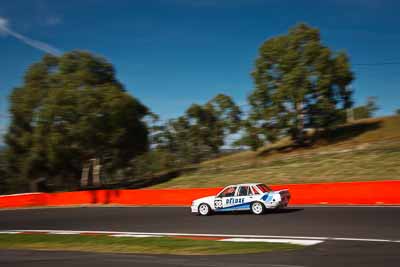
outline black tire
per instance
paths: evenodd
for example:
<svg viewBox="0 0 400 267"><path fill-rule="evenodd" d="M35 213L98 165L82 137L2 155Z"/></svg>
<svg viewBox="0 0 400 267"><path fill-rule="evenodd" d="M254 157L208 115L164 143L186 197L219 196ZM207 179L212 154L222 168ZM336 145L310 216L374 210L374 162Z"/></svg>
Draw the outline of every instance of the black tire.
<svg viewBox="0 0 400 267"><path fill-rule="evenodd" d="M265 211L265 206L260 202L253 202L251 206L251 210L253 214L258 215L260 215L264 213Z"/></svg>
<svg viewBox="0 0 400 267"><path fill-rule="evenodd" d="M198 214L202 216L207 216L211 214L211 209L209 205L205 203L201 203L198 207Z"/></svg>

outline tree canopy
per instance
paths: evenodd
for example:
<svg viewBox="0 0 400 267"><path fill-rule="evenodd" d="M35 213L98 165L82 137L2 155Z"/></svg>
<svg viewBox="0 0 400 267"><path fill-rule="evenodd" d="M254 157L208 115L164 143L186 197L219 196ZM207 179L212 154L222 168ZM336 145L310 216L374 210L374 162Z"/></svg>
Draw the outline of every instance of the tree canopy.
<svg viewBox="0 0 400 267"><path fill-rule="evenodd" d="M349 58L344 52L335 53L321 43L319 30L304 24L299 24L289 30L288 34L269 39L259 48L259 55L255 63L255 69L252 74L254 79L255 87L248 98L251 109L246 127L247 137L253 136L260 140L254 144L261 144L267 140L272 141L284 135L290 135L295 142L302 143L304 139L304 129L309 128L324 128L331 127L342 120L342 110L352 106L351 96L353 92L348 88L354 77L350 69Z"/></svg>
<svg viewBox="0 0 400 267"><path fill-rule="evenodd" d="M10 107L11 121L8 132L5 138L7 144L6 157L12 167L9 171L13 176L14 183L25 189L31 178L46 177L54 183L75 184L80 176L83 161L93 158L100 158L109 170L124 165L126 161L146 151L148 147L148 133L146 125L142 120L148 113L148 109L136 99L127 93L121 83L116 80L113 66L104 59L93 55L87 52L73 51L58 57L47 55L40 61L30 66L25 75L23 84L19 87L14 89L10 97Z"/></svg>
<svg viewBox="0 0 400 267"><path fill-rule="evenodd" d="M225 138L230 134L237 132L240 128L241 116L241 112L239 108L229 96L223 94L219 94L203 105L193 104L186 110L185 115L173 120L168 121L165 125L161 126L156 136L156 147L167 150L172 153L176 154L178 159L188 162L198 162L211 156L219 153L220 149L225 143Z"/></svg>
<svg viewBox="0 0 400 267"><path fill-rule="evenodd" d="M124 87L116 78L114 67L103 58L81 51L73 51L60 56L45 55L42 59L28 68L21 85L13 90L10 96L10 124L5 140L7 147L0 157L0 185L9 184L14 186L13 192L26 191L30 182L45 177L50 184L61 185L61 189L69 189L78 183L84 163L92 159L100 159L107 176L115 181L139 177L149 177L156 173L215 157L220 153L228 138L234 134L241 137L233 144L250 147L254 150L267 143L289 135L295 143L302 145L308 142L306 132L310 128L318 130L330 129L345 121L347 114L353 114L355 118L372 116L376 110L375 99L370 98L366 105L350 109L353 105L350 85L354 78L347 53L333 51L322 43L319 30L304 24L299 24L289 30L287 34L271 38L261 45L253 73L254 87L247 98L250 109L245 116L229 95L219 94L204 104L192 104L183 115L162 124L155 123L157 115L150 112L148 108L126 91Z"/></svg>
<svg viewBox="0 0 400 267"><path fill-rule="evenodd" d="M355 120L369 118L373 117L375 112L379 109L376 103L377 102L377 98L375 97L368 97L367 101L365 105L358 106L353 108L353 116Z"/></svg>

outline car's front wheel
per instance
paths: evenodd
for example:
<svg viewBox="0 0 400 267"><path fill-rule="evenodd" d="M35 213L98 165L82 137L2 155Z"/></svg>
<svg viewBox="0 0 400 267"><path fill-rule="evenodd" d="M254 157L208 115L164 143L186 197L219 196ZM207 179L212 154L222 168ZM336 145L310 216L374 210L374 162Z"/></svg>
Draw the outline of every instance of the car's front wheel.
<svg viewBox="0 0 400 267"><path fill-rule="evenodd" d="M265 208L263 204L259 202L253 202L251 206L251 210L253 214L259 215L264 213Z"/></svg>
<svg viewBox="0 0 400 267"><path fill-rule="evenodd" d="M210 215L211 211L210 207L208 207L210 206L204 203L203 203L199 205L198 210L199 214L203 216L205 216Z"/></svg>

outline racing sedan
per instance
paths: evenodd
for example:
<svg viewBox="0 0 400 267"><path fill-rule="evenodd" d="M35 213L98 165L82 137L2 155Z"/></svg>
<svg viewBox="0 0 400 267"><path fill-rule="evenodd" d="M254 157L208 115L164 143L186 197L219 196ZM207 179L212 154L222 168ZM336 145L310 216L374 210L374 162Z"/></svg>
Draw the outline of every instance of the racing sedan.
<svg viewBox="0 0 400 267"><path fill-rule="evenodd" d="M230 185L223 189L215 196L204 197L193 201L191 207L191 212L206 216L214 212L238 211L241 210L250 210L253 214L260 215L267 209L274 209L283 208L287 206L291 197L290 193L287 189L276 191L273 190L264 184L258 183L250 183L246 184Z"/></svg>

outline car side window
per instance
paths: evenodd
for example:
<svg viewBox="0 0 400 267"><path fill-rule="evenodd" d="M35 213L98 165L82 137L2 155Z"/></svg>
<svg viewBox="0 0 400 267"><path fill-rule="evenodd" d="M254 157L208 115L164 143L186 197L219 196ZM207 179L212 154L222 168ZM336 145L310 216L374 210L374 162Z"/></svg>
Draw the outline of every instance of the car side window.
<svg viewBox="0 0 400 267"><path fill-rule="evenodd" d="M252 195L252 193L249 186L242 186L239 188L238 195L239 196L247 196Z"/></svg>
<svg viewBox="0 0 400 267"><path fill-rule="evenodd" d="M262 192L265 193L273 190L270 189L270 188L263 184L259 184L258 186L257 184L257 188Z"/></svg>
<svg viewBox="0 0 400 267"><path fill-rule="evenodd" d="M255 187L253 186L252 185L252 190L255 195L259 194L259 193Z"/></svg>
<svg viewBox="0 0 400 267"><path fill-rule="evenodd" d="M235 195L236 187L229 187L227 188L222 192L217 196L219 197L233 197Z"/></svg>

